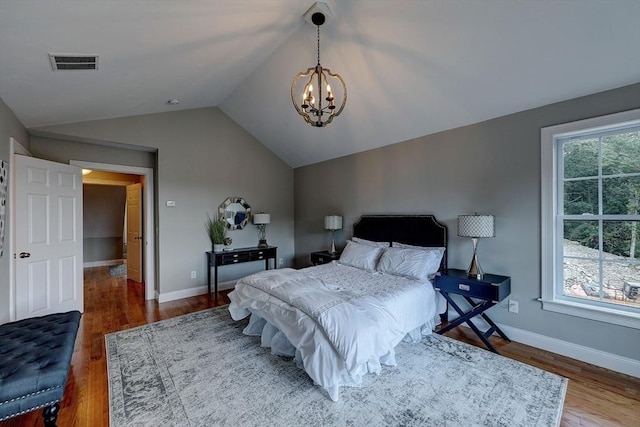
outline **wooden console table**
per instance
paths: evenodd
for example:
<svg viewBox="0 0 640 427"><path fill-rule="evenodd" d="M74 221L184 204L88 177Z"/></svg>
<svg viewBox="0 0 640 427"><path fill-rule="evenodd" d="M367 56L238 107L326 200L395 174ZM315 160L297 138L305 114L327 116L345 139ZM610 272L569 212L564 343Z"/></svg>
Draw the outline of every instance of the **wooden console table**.
<svg viewBox="0 0 640 427"><path fill-rule="evenodd" d="M207 257L207 275L208 293L211 294L211 268L214 268L215 299L217 302L218 296L218 267L221 266L263 260L265 261L265 269L269 270L269 260L273 259L274 269L277 265L277 247L269 246L267 247L255 247L241 248L219 252L206 251Z"/></svg>

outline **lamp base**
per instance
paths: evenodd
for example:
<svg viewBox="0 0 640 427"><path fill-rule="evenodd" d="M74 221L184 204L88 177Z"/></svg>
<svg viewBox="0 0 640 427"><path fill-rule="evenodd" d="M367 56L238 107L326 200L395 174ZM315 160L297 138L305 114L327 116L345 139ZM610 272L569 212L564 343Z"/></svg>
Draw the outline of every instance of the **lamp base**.
<svg viewBox="0 0 640 427"><path fill-rule="evenodd" d="M477 258L477 248L478 238L472 238L473 244L473 257L469 266L467 270L467 277L478 280L482 280L484 275Z"/></svg>
<svg viewBox="0 0 640 427"><path fill-rule="evenodd" d="M258 243L258 247L263 248L268 247L268 245L266 239L266 224L258 224L257 227L259 231L259 236L258 234L259 239Z"/></svg>
<svg viewBox="0 0 640 427"><path fill-rule="evenodd" d="M331 246L329 252L331 255L335 255L337 253L335 245L335 230L331 230L332 235L332 239Z"/></svg>
<svg viewBox="0 0 640 427"><path fill-rule="evenodd" d="M476 279L478 280L482 280L484 275L484 274L478 262L477 257L475 254L468 269L467 270L467 274L468 278Z"/></svg>

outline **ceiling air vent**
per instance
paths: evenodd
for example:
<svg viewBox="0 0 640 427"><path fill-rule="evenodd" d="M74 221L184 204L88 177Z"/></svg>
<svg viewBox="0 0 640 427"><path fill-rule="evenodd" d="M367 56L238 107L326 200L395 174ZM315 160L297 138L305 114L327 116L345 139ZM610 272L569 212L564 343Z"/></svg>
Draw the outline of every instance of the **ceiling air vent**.
<svg viewBox="0 0 640 427"><path fill-rule="evenodd" d="M61 70L98 70L98 55L71 55L49 54L52 66L54 71Z"/></svg>

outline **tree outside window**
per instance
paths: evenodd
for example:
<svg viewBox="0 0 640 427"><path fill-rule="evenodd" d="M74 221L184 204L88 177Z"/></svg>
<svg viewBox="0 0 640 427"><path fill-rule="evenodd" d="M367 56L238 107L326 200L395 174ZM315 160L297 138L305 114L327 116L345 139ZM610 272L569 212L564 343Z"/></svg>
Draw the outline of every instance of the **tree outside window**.
<svg viewBox="0 0 640 427"><path fill-rule="evenodd" d="M640 226L640 125L600 131L587 130L583 133L578 132L557 140L558 178L556 224L562 237L562 280L556 283L557 294L570 298L576 298L588 302L640 308Z"/></svg>

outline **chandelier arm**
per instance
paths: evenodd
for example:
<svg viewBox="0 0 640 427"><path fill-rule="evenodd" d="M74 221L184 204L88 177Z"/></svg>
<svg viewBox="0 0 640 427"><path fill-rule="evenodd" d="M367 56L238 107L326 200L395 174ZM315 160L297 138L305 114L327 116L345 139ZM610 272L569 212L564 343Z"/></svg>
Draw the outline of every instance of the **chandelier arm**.
<svg viewBox="0 0 640 427"><path fill-rule="evenodd" d="M292 102L298 114L303 115L303 111L298 105L296 101L296 94L297 84L299 80L303 78L311 75L309 82L307 84L312 80L313 76L313 72L315 69L315 67L310 67L304 72L299 72L295 77L292 83L291 90L291 96Z"/></svg>
<svg viewBox="0 0 640 427"><path fill-rule="evenodd" d="M342 87L343 93L343 98L342 103L338 109L338 110L333 113L332 116L338 116L343 110L346 104L347 98L347 88L345 83L341 76L337 73L335 74L330 71L330 69L325 68L324 71L326 71L329 76L339 81Z"/></svg>

